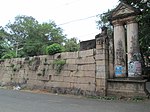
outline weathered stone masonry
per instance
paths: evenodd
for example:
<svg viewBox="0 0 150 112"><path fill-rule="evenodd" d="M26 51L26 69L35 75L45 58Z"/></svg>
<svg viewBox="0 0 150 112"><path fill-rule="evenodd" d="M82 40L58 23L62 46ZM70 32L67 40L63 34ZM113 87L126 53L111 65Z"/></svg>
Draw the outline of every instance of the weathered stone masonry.
<svg viewBox="0 0 150 112"><path fill-rule="evenodd" d="M114 27L114 44L115 64L115 68L122 69L122 73L118 73L118 72L115 73L115 77L127 77L127 73L128 75L128 77L138 77L141 75L141 71L140 54L138 38L138 24L136 20L136 16L141 13L140 12L139 10L132 7L122 2L121 2L112 13L111 17L111 21ZM133 65L135 65L135 70L133 66ZM125 41L126 40L128 41Z"/></svg>
<svg viewBox="0 0 150 112"><path fill-rule="evenodd" d="M27 58L23 58L13 59L1 61L0 66L0 81L2 85L7 85L9 84L14 85L16 84L25 85L29 88L46 89L51 90L55 92L66 93L78 94L89 95L106 95L107 93L107 89L108 67L108 39L107 34L103 31L96 39L96 49L93 49L75 52L68 52L60 53L53 55L48 55L38 56ZM58 60L62 60L66 62L65 63L62 67L60 73L58 73L57 67L61 65L56 66L54 62Z"/></svg>
<svg viewBox="0 0 150 112"><path fill-rule="evenodd" d="M33 89L46 89L53 92L58 93L64 93L80 95L99 95L104 96L108 95L127 96L144 96L148 95L145 85L147 80L142 80L140 74L136 74L137 70L130 72L130 68L128 64L138 64L131 62L138 61L133 59L139 57L138 34L138 25L135 20L134 9L124 3L120 3L117 7L112 14L112 23L114 26L114 39L107 37L107 28L105 27L102 28L102 33L96 35L95 39L90 41L86 41L81 43L82 46L80 50L84 51L72 52L68 52L60 53L53 55L47 55L24 58L11 59L0 61L0 83L3 87L3 85L20 85L21 87L25 87ZM124 23L127 27L127 42L128 44L126 52L125 48L125 29ZM135 78L140 75L140 80ZM116 70L116 67L119 67L119 71ZM127 77L127 70L128 74L129 77ZM126 58L129 62L127 63Z"/></svg>
<svg viewBox="0 0 150 112"><path fill-rule="evenodd" d="M26 86L30 88L44 89L45 88L54 90L52 91L63 92L73 92L74 95L76 91L77 93L75 94L95 94L97 90L98 91L100 95L101 90L105 90L105 82L100 75L104 75L105 70L98 76L97 72L96 71L96 67L100 70L106 69L104 68L106 67L102 65L105 64L105 60L103 60L103 56L105 56L104 54L99 58L100 57L96 57L100 54L100 52L96 53L96 49L92 49L90 50L75 52L67 52L53 55L49 55L39 56L27 58L22 58L6 60L3 63L1 60L0 67L0 81L2 85L13 84L13 85L18 84L22 85L26 84ZM60 73L57 73L56 66L55 68L54 61L58 59L59 60L65 60L66 62L63 67ZM95 61L99 59L101 60L96 63L97 62Z"/></svg>
<svg viewBox="0 0 150 112"><path fill-rule="evenodd" d="M114 74L111 74L110 75L109 79L107 81L107 95L127 96L144 96L148 95L148 93L145 86L146 84L146 80L143 80L141 75L141 70L140 53L138 39L138 24L136 20L136 16L141 13L140 12L140 11L127 4L123 2L121 2L112 12L110 19L112 24L114 27Z"/></svg>

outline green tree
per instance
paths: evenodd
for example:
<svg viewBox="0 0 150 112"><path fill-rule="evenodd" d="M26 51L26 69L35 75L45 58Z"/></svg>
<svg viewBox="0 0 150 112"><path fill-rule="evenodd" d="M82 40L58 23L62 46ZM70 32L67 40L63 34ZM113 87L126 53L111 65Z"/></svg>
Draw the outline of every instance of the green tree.
<svg viewBox="0 0 150 112"><path fill-rule="evenodd" d="M107 12L100 14L97 15L98 21L96 21L97 25L97 26L99 29L105 26L106 28L107 26L107 32L109 37L112 38L113 34L113 27L110 22L109 20L112 9L111 11L110 8Z"/></svg>
<svg viewBox="0 0 150 112"><path fill-rule="evenodd" d="M11 23L10 21L6 26L5 29L10 35L8 39L10 44L15 47L13 48L19 51L17 56L31 56L45 54L45 50L46 46L50 45L54 43L62 44L63 43L65 39L65 35L63 34L63 30L59 27L56 25L54 21L50 21L49 23L44 23L40 24L37 20L30 16L26 16L22 15L24 16L17 16L15 17L15 21Z"/></svg>
<svg viewBox="0 0 150 112"><path fill-rule="evenodd" d="M70 52L74 52L79 50L79 43L78 43L76 38L70 38L72 39L67 39L64 46L65 47L65 51Z"/></svg>
<svg viewBox="0 0 150 112"><path fill-rule="evenodd" d="M2 27L0 27L0 58L3 58L1 57L5 54L4 53L9 51L10 50L9 47L8 40L7 39L9 35L7 32L6 33Z"/></svg>

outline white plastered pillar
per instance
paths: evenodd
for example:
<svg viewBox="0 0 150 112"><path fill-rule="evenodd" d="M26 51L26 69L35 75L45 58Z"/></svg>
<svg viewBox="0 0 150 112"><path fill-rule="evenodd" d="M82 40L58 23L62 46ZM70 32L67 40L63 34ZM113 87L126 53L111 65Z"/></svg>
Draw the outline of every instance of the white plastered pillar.
<svg viewBox="0 0 150 112"><path fill-rule="evenodd" d="M128 77L139 77L141 74L141 57L139 45L138 36L138 24L137 22L132 20L132 21L130 20L127 24L127 43L128 59Z"/></svg>
<svg viewBox="0 0 150 112"><path fill-rule="evenodd" d="M123 25L123 24L114 23L113 26L114 24L114 49L115 61L115 65L114 70L115 68L114 72L115 70L115 77L126 77L126 57L125 42L125 29Z"/></svg>

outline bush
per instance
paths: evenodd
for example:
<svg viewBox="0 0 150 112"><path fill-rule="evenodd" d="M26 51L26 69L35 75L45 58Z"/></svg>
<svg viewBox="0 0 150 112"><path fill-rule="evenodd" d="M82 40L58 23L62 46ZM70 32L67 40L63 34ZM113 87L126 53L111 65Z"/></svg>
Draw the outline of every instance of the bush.
<svg viewBox="0 0 150 112"><path fill-rule="evenodd" d="M55 60L54 59L53 66L56 70L56 74L57 72L59 74L63 68L63 67L66 63L66 61L65 60L57 59L59 60Z"/></svg>
<svg viewBox="0 0 150 112"><path fill-rule="evenodd" d="M61 45L54 43L56 44L53 44L49 46L46 47L46 53L50 55L54 55L54 54L62 52L63 48Z"/></svg>
<svg viewBox="0 0 150 112"><path fill-rule="evenodd" d="M16 57L15 52L11 51L8 51L7 53L6 51L2 57L2 59L8 59L15 58Z"/></svg>

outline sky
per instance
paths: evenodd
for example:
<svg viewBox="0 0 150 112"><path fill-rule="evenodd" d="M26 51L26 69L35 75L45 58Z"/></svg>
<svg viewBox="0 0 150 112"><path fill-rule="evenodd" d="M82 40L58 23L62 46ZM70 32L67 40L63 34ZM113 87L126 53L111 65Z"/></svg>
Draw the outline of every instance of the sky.
<svg viewBox="0 0 150 112"><path fill-rule="evenodd" d="M94 39L96 34L100 33L100 31L96 26L96 20L98 20L99 19L95 16L104 12L105 12L109 9L115 8L119 3L118 0L0 0L0 5L1 3L0 10L0 26L5 26L9 21L13 21L15 16L20 15L25 15L34 17L37 20L41 23L44 22L48 22L51 20L55 21L56 24L64 30L64 34L66 34L68 39L69 38L76 37L78 40L83 41L87 40Z"/></svg>

